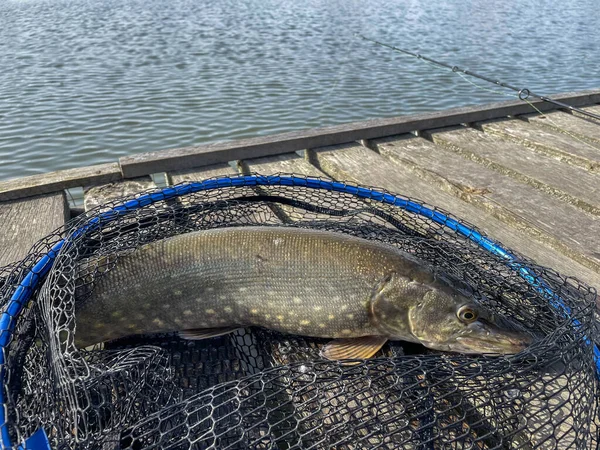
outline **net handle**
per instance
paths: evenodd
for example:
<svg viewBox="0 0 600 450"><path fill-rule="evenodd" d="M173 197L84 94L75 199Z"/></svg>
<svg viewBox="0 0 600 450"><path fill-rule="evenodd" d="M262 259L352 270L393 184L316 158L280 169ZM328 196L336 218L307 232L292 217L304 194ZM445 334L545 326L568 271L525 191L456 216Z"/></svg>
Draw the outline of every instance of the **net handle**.
<svg viewBox="0 0 600 450"><path fill-rule="evenodd" d="M286 186L295 186L339 192L379 201L425 217L462 235L487 251L504 259L509 267L514 270L548 300L551 305L572 321L573 327L577 329L583 325L577 320L570 317L571 310L557 294L528 267L500 245L477 231L438 211L397 195L371 188L318 178L289 175L266 175L254 174L209 179L199 182L191 182L170 187L146 194L117 206L91 219L71 234L72 239L99 228L121 216L154 203L201 191L232 187L263 186L281 185ZM0 410L0 443L3 448L13 448L7 422L7 406L5 400L5 357L16 324L16 320L38 284L51 268L57 255L65 245L69 245L70 241L66 238L56 243L47 254L42 257L20 283L0 318L0 402L3 406ZM588 337L584 336L585 345L592 345L598 378L600 379L600 350Z"/></svg>

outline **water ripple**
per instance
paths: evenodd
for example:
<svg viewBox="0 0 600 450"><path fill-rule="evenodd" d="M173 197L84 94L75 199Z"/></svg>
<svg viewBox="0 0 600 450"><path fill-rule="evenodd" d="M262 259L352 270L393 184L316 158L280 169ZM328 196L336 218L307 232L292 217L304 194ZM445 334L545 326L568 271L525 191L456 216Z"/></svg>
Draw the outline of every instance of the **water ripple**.
<svg viewBox="0 0 600 450"><path fill-rule="evenodd" d="M593 41L600 14L596 0L535 0L525 5L518 1L491 7L487 0L451 1L384 0L247 0L169 0L4 0L0 9L0 179L108 161L133 153L322 126L377 117L387 117L507 99L475 88L456 76L355 38L353 34L358 32L547 94L598 87L600 48Z"/></svg>

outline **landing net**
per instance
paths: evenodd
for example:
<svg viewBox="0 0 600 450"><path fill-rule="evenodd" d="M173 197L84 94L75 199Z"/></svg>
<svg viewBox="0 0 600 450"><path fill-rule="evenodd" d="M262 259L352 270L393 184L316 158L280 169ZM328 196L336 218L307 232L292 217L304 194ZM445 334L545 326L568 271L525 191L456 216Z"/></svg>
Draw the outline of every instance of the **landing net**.
<svg viewBox="0 0 600 450"><path fill-rule="evenodd" d="M123 201L107 204L83 214L34 246L24 261L0 269L0 298L3 314L0 319L1 379L0 439L3 447L84 449L327 449L597 449L599 403L594 290L573 278L566 278L502 246L466 223L437 208L378 189L294 175L222 177L144 193ZM321 359L319 349L327 340L298 337L252 328L204 341L184 341L173 334L130 337L81 351L74 346L76 299L94 290L94 282L118 263L119 256L134 251L140 245L195 230L259 224L332 230L382 242L416 255L493 313L508 318L535 336L535 343L520 354L500 357L440 353L400 341L386 344L380 357L349 366ZM79 269L83 260L113 254L106 266L82 275Z"/></svg>

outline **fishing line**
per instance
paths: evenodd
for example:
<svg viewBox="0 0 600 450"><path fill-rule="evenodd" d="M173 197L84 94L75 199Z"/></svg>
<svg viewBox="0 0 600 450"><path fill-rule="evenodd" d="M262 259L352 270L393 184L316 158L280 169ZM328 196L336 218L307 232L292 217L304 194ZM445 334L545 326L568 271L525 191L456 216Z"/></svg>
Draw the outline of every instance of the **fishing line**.
<svg viewBox="0 0 600 450"><path fill-rule="evenodd" d="M584 139L560 126L551 119L551 117L545 114L530 101L528 97L531 96L559 105L571 110L591 117L600 119L600 116L545 97L538 96L527 89L519 89L499 81L490 79L484 76L443 63L424 56L383 43L371 39L357 33L355 35L365 40L390 49L404 53L417 58L435 68L441 70L450 69L464 80L479 89L488 92L513 98L518 98L531 106L534 110L551 123L556 130L591 148L596 151L600 151L600 148ZM487 88L471 81L465 75L473 76L500 86L504 87L517 91L517 94L511 94L497 90ZM526 95L521 94L526 93Z"/></svg>
<svg viewBox="0 0 600 450"><path fill-rule="evenodd" d="M565 129L552 120L552 118L544 113L532 103L528 98L522 99L522 100L532 107L542 117L546 119L559 131L567 135L581 143L595 150L600 150L600 149L591 143L581 138L577 135ZM465 81L471 84L477 88L488 92L506 96L513 98L518 98L518 95L508 93L492 89L487 88L476 83L470 80L463 74L459 72L454 72L458 75ZM424 61L428 64L434 67L439 69L439 67L432 64L427 61Z"/></svg>
<svg viewBox="0 0 600 450"><path fill-rule="evenodd" d="M526 88L519 88L498 80L495 80L480 74L467 70L461 68L455 65L453 66L443 62L438 61L420 54L403 49L387 44L368 38L358 33L354 34L362 39L390 49L413 57L443 68L448 69L455 73L471 76L496 85L515 91L519 99L525 101L531 97L559 106L560 108L569 110L595 119L600 120L600 115L572 106L545 96L538 95Z"/></svg>

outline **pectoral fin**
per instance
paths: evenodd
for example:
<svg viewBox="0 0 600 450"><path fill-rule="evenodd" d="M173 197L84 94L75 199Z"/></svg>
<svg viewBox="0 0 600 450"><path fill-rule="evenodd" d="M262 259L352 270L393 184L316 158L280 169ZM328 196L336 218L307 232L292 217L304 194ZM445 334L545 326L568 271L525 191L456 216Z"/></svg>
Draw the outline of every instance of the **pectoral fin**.
<svg viewBox="0 0 600 450"><path fill-rule="evenodd" d="M331 360L354 359L368 359L378 352L386 342L388 338L381 336L363 336L365 337L337 339L330 342L323 347L321 351L321 355L326 358Z"/></svg>
<svg viewBox="0 0 600 450"><path fill-rule="evenodd" d="M230 333L241 327L222 327L220 328L215 328L193 329L183 330L178 333L181 338L189 340L199 340L206 339L223 335Z"/></svg>

